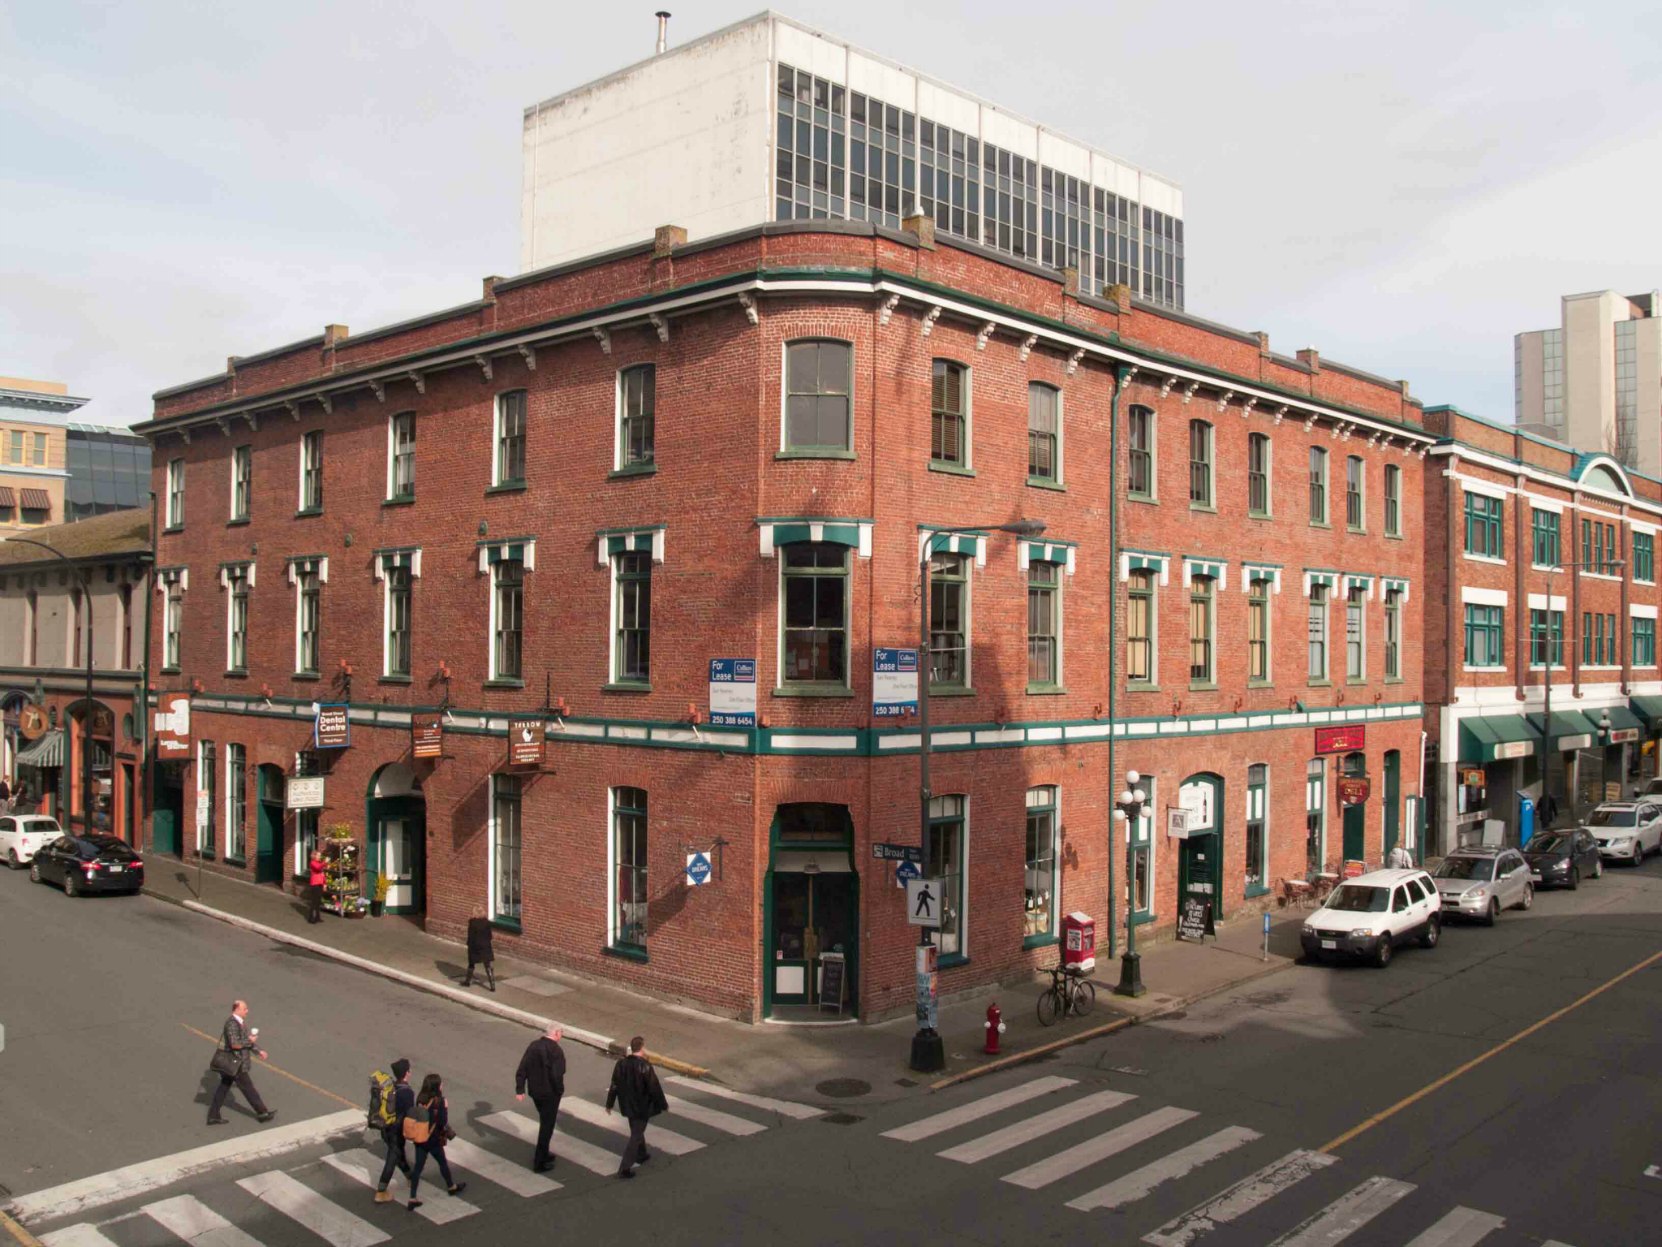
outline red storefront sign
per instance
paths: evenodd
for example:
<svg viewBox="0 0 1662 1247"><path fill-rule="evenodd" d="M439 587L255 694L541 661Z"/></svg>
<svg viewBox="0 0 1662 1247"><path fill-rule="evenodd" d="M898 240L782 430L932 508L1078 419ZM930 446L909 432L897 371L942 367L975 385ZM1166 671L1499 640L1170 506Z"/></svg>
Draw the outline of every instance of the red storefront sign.
<svg viewBox="0 0 1662 1247"><path fill-rule="evenodd" d="M1365 726L1359 724L1339 727L1316 728L1314 732L1316 755L1360 751L1365 748Z"/></svg>
<svg viewBox="0 0 1662 1247"><path fill-rule="evenodd" d="M412 756L416 758L438 758L442 757L443 739L442 715L436 714L411 714L411 740Z"/></svg>
<svg viewBox="0 0 1662 1247"><path fill-rule="evenodd" d="M190 759L193 750L190 694L185 692L160 692L153 720L157 758L164 761Z"/></svg>
<svg viewBox="0 0 1662 1247"><path fill-rule="evenodd" d="M1336 780L1336 790L1339 802L1343 806L1363 804L1368 800L1370 793L1370 782L1367 778L1341 777Z"/></svg>
<svg viewBox="0 0 1662 1247"><path fill-rule="evenodd" d="M512 768L540 768L544 760L546 733L546 725L541 719L516 719L510 721L508 735L507 767Z"/></svg>

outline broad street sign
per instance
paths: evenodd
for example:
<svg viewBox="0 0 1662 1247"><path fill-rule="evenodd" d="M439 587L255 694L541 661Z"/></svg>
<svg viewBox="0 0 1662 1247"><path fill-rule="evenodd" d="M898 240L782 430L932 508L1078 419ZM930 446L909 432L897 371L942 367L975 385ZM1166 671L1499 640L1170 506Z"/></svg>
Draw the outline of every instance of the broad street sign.
<svg viewBox="0 0 1662 1247"><path fill-rule="evenodd" d="M923 851L921 847L883 842L874 842L872 846L874 860L888 860L921 863L923 859Z"/></svg>

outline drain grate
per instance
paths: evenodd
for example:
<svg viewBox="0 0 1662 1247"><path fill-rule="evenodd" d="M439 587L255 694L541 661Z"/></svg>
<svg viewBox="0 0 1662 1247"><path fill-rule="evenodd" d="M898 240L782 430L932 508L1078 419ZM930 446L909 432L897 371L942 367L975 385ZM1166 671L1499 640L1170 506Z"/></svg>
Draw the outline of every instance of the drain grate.
<svg viewBox="0 0 1662 1247"><path fill-rule="evenodd" d="M853 1098L871 1093L872 1087L867 1081L851 1078L838 1078L819 1082L816 1087L817 1094L834 1099Z"/></svg>
<svg viewBox="0 0 1662 1247"><path fill-rule="evenodd" d="M863 1116L842 1112L837 1112L823 1115L818 1120L826 1123L840 1125L849 1125L864 1121Z"/></svg>

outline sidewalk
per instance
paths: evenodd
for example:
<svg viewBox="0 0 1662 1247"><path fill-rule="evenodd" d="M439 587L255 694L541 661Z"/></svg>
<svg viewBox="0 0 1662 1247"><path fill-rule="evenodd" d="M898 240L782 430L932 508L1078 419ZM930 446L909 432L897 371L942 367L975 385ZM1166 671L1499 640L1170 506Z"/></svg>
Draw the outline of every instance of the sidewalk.
<svg viewBox="0 0 1662 1247"><path fill-rule="evenodd" d="M1268 961L1263 960L1261 927L1245 919L1220 929L1220 938L1199 945L1166 941L1142 956L1146 996L1133 1000L1113 995L1119 965L1099 958L1096 1011L1087 1019L1067 1019L1050 1028L1039 1026L1034 1005L1049 976L976 994L940 1008L948 1067L937 1075L918 1075L907 1067L915 1021L908 1016L873 1025L748 1025L509 957L496 959L498 992L459 986L467 962L462 944L430 936L408 919L390 917L347 920L328 915L321 926L307 925L301 900L285 892L208 874L198 901L194 869L154 859L145 893L354 966L534 1027L554 1020L566 1027L568 1041L617 1052L630 1034L645 1033L655 1061L693 1076L706 1076L741 1089L821 1104L875 1102L897 1098L916 1088L972 1077L983 1067L1133 1024L1289 965L1298 951L1299 911L1274 914ZM983 1055L985 1008L996 999L1007 1022L1000 1059Z"/></svg>

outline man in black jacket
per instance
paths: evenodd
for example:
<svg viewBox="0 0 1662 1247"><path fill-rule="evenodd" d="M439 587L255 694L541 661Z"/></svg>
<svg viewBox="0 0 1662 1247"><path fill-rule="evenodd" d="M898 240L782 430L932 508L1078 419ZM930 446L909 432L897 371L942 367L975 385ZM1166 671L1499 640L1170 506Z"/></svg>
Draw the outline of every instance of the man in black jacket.
<svg viewBox="0 0 1662 1247"><path fill-rule="evenodd" d="M621 1179L633 1179L635 1165L649 1161L651 1157L646 1148L644 1134L650 1118L668 1110L667 1099L653 1068L644 1056L644 1037L634 1036L630 1041L628 1054L616 1063L605 1105L609 1114L616 1104L630 1124L630 1135L623 1151L617 1176Z"/></svg>
<svg viewBox="0 0 1662 1247"><path fill-rule="evenodd" d="M523 1101L527 1090L538 1110L539 1128L533 1159L533 1171L540 1173L554 1167L555 1159L549 1148L563 1094L566 1063L560 1042L564 1030L558 1025L550 1024L545 1035L533 1041L526 1049L516 1072L516 1100Z"/></svg>
<svg viewBox="0 0 1662 1247"><path fill-rule="evenodd" d="M385 1161L378 1181L374 1199L378 1203L392 1202L393 1197L388 1188L395 1168L402 1171L408 1181L411 1174L411 1165L406 1153L403 1129L404 1121L415 1106L415 1091L407 1084L411 1064L408 1059L398 1058L390 1066L395 1081L394 1098L394 1118L392 1124L382 1129L382 1139L386 1149Z"/></svg>

